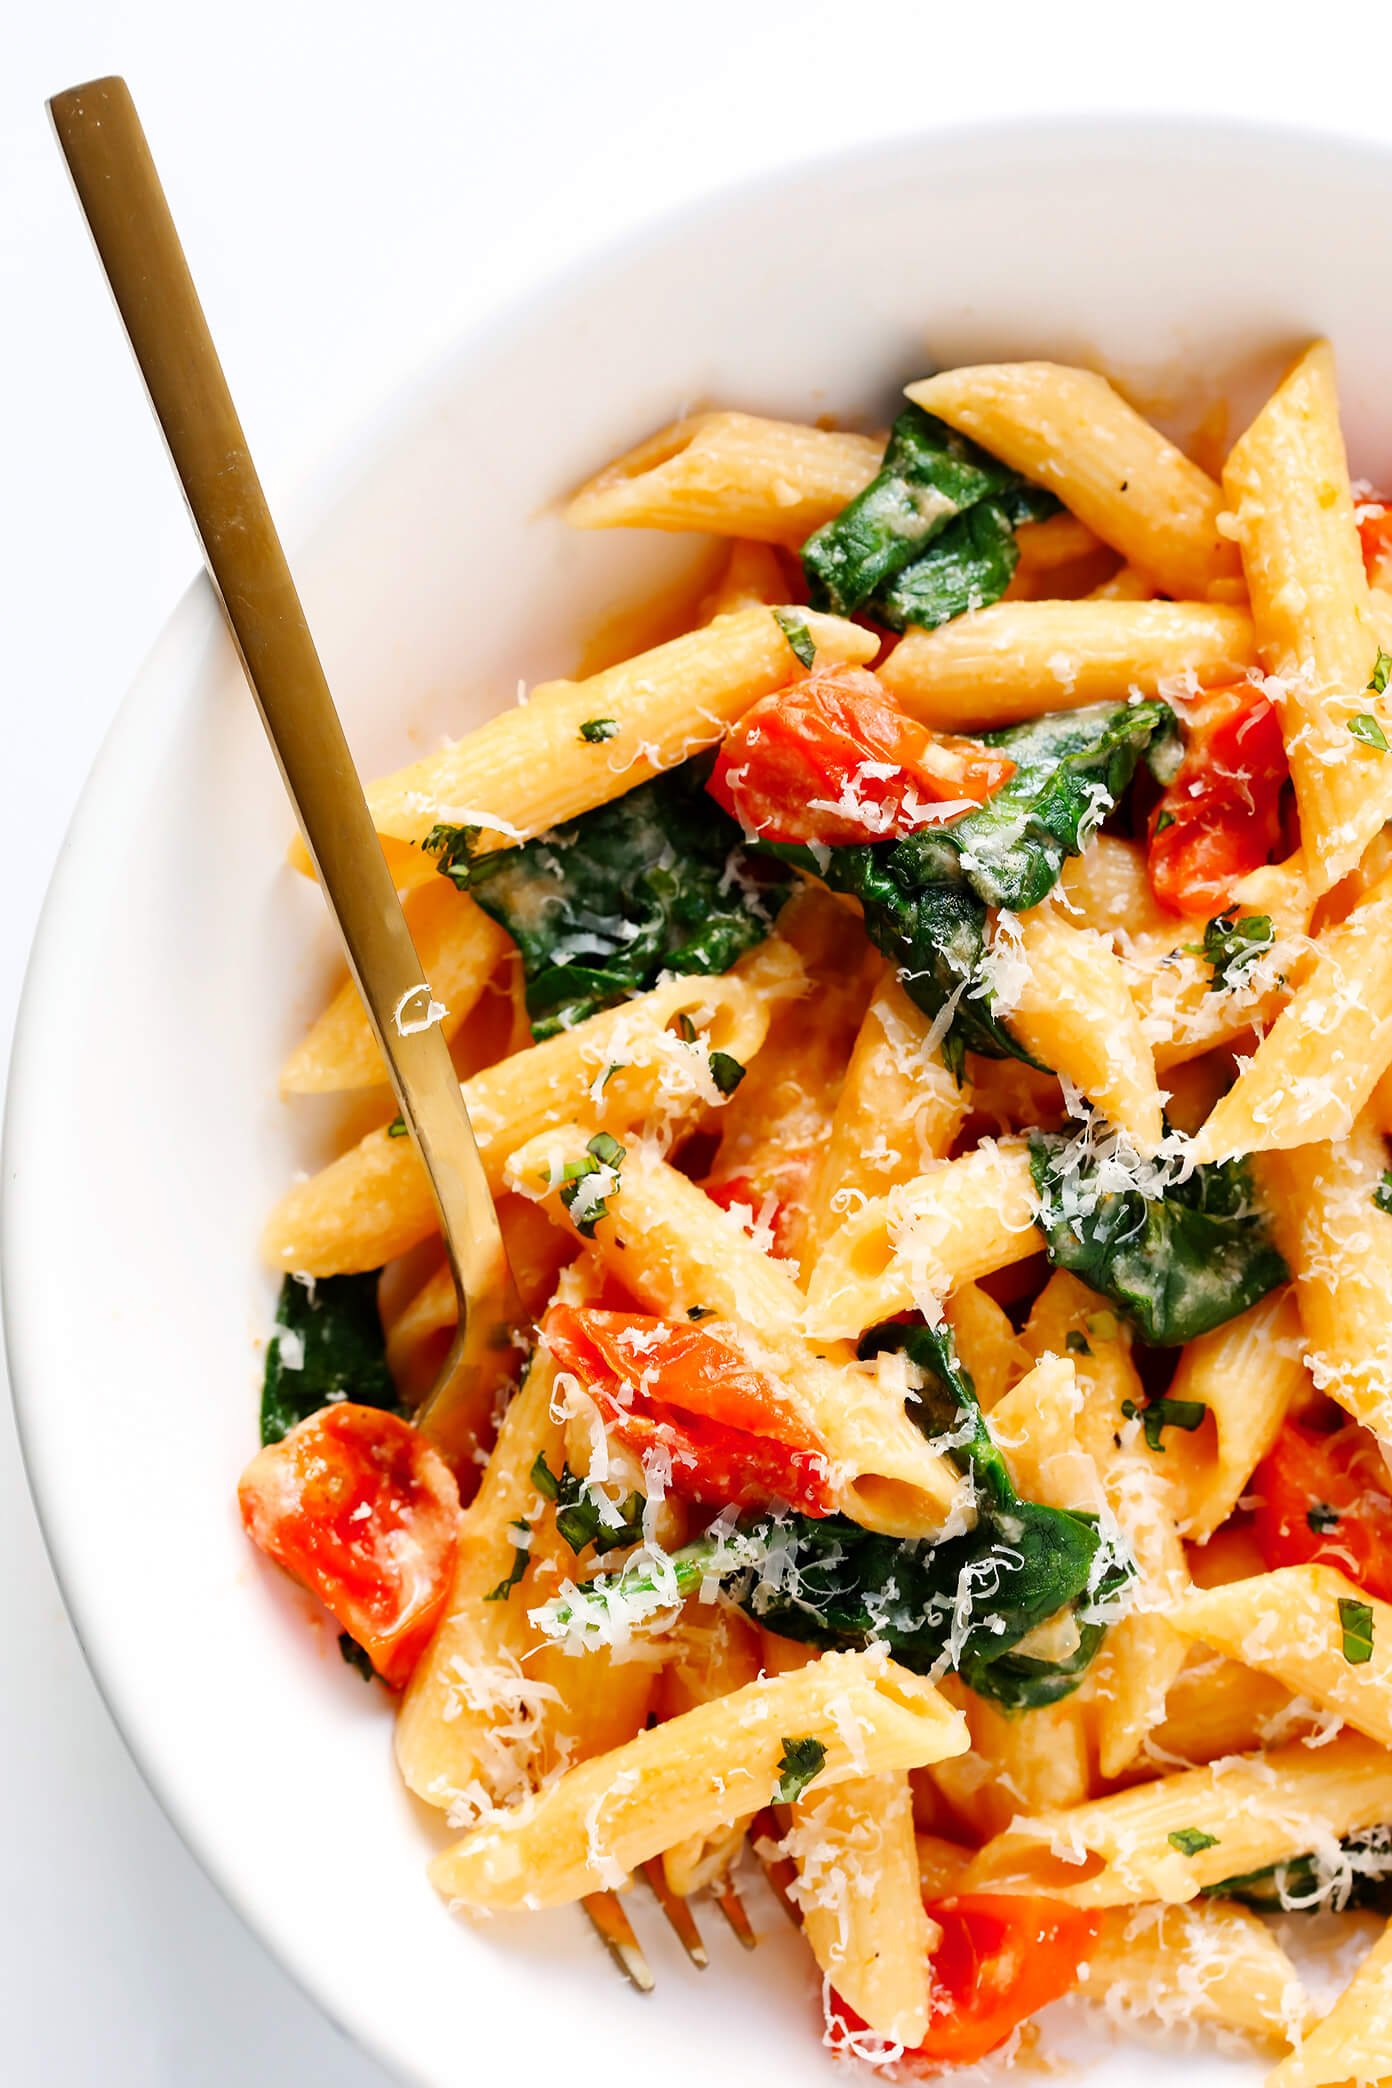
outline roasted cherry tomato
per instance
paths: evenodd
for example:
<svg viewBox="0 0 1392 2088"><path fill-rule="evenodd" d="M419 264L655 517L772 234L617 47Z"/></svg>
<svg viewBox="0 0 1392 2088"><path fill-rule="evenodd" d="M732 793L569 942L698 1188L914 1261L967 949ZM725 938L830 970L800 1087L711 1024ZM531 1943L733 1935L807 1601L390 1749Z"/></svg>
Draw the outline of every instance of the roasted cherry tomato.
<svg viewBox="0 0 1392 2088"><path fill-rule="evenodd" d="M879 840L940 823L983 802L1013 774L1015 764L1004 754L970 739L932 733L890 702L873 674L860 668L837 668L817 672L755 704L725 741L708 786L713 796L751 832L773 842L839 845Z"/></svg>
<svg viewBox="0 0 1392 2088"><path fill-rule="evenodd" d="M1148 863L1151 885L1159 902L1176 913L1208 919L1222 910L1236 881L1268 861L1280 838L1280 799L1288 768L1279 720L1272 702L1254 685L1245 683L1207 693L1190 708L1185 756L1176 777L1164 793L1150 821Z"/></svg>
<svg viewBox="0 0 1392 2088"><path fill-rule="evenodd" d="M607 1425L639 1455L660 1446L671 1454L671 1492L685 1499L717 1505L764 1506L778 1499L810 1515L825 1515L832 1506L826 1455L803 1421L727 1337L699 1326L647 1316L553 1305L542 1322L542 1339L561 1367L575 1374L599 1404Z"/></svg>
<svg viewBox="0 0 1392 2088"><path fill-rule="evenodd" d="M1369 502L1361 508L1358 528L1366 570L1371 584L1392 590L1392 506L1379 502Z"/></svg>
<svg viewBox="0 0 1392 2088"><path fill-rule="evenodd" d="M702 1185L707 1196L725 1210L747 1211L752 1215L745 1229L752 1232L762 1217L772 1237L772 1251L776 1257L787 1254L789 1225L792 1214L788 1205L773 1191L760 1188L749 1175L737 1174L718 1180L706 1182Z"/></svg>
<svg viewBox="0 0 1392 2088"><path fill-rule="evenodd" d="M293 1428L282 1441L262 1450L247 1466L238 1488L243 1523L255 1543L323 1601L348 1633L367 1651L378 1673L394 1687L404 1686L433 1631L450 1588L458 1539L459 1496L451 1471L416 1429L397 1415L348 1402L327 1406Z"/></svg>
<svg viewBox="0 0 1392 2088"><path fill-rule="evenodd" d="M932 1959L929 2027L921 2045L905 2053L899 2067L910 2074L928 2074L943 2066L970 2064L998 2048L1018 2025L1072 1988L1097 1939L1099 1916L1050 1898L1002 1893L961 1895L928 1904L927 1911L943 1933ZM836 2012L853 2028L865 2027L862 2020L837 1996Z"/></svg>
<svg viewBox="0 0 1392 2088"><path fill-rule="evenodd" d="M1313 1562L1335 1565L1374 1595L1392 1602L1392 1488L1374 1436L1353 1421L1322 1433L1301 1423L1288 1420L1252 1479L1251 1491L1258 1497L1254 1533L1268 1569Z"/></svg>

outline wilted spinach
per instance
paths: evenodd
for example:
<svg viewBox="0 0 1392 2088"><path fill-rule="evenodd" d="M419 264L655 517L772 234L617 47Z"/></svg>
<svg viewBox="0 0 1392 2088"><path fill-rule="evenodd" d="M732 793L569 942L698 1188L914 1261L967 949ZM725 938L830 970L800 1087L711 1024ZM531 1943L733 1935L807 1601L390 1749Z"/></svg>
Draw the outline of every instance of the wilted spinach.
<svg viewBox="0 0 1392 2088"><path fill-rule="evenodd" d="M343 1400L400 1412L398 1396L386 1362L385 1341L376 1301L380 1269L362 1273L306 1279L291 1274L283 1279L276 1312L277 1329L267 1349L259 1426L263 1445L278 1442L294 1426L325 1405Z"/></svg>
<svg viewBox="0 0 1392 2088"><path fill-rule="evenodd" d="M438 826L424 844L440 857L439 869L506 929L521 951L532 1034L539 1040L656 982L662 972L718 974L766 936L789 887L746 849L739 827L704 791L712 762L704 757L684 763L524 845L475 857L476 828Z"/></svg>

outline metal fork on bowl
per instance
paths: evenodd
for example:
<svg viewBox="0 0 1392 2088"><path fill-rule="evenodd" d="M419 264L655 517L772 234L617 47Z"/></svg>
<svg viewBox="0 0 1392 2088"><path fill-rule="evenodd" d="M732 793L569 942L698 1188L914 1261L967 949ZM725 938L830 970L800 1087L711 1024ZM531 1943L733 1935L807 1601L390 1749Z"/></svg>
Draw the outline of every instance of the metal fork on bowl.
<svg viewBox="0 0 1392 2088"><path fill-rule="evenodd" d="M203 547L204 555L408 1128L435 1197L458 1304L457 1330L448 1357L417 1418L423 1431L455 1461L469 1457L484 1435L496 1391L515 1358L514 1333L522 1318L495 1209L435 1004L421 967L280 541L264 497L134 104L124 81L112 76L58 94L48 105L64 157ZM590 1919L624 1973L644 1992L655 1982L619 1895L605 1891L583 1902ZM708 1957L689 1903L669 1891L659 1858L644 1869L658 1902L692 1962L703 1967ZM727 1879L714 1894L741 1943L757 1941L735 1887Z"/></svg>

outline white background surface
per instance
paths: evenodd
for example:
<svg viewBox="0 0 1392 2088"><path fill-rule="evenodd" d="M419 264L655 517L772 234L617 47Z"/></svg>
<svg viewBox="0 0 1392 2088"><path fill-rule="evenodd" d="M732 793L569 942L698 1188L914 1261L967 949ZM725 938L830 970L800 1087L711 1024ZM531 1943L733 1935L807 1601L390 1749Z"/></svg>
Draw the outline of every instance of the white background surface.
<svg viewBox="0 0 1392 2088"><path fill-rule="evenodd" d="M964 0L708 0L697 10L666 0L445 0L414 6L251 0L217 11L166 0L53 0L7 11L0 36L0 570L7 667L0 783L0 1044L5 1045L46 880L89 762L135 668L195 564L191 538L42 116L44 94L108 70L124 71L136 93L272 503L286 507L363 413L439 351L469 315L670 203L809 151L1002 111L1114 109L1220 111L1391 138L1386 10L1325 0L1315 42L1287 43L1269 6L1176 4L1161 12L1085 4L968 6ZM385 2078L323 2022L222 1905L145 1792L86 1674L43 1552L5 1408L0 1413L0 1586L7 1623L0 1725L0 2071L16 2088L163 2087L365 2088ZM854 256L827 256L827 298L855 295ZM70 1246L75 1291L88 1253L76 1181ZM1386 268L1386 226L1369 225L1368 268ZM99 1079L102 1011L82 1010Z"/></svg>

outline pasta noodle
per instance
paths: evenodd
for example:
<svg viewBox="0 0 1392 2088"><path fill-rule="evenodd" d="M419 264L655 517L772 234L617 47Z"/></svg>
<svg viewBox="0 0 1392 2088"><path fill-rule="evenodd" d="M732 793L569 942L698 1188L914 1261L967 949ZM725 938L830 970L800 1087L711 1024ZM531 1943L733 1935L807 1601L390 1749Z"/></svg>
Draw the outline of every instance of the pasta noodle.
<svg viewBox="0 0 1392 2088"><path fill-rule="evenodd" d="M1299 805L1306 857L1316 890L1326 889L1352 867L1392 811L1392 772L1381 767L1377 748L1350 735L1350 720L1379 710L1369 686L1378 649L1355 521L1337 405L1333 357L1327 342L1309 349L1231 452L1224 473L1224 490L1234 515L1261 657L1272 681Z"/></svg>
<svg viewBox="0 0 1392 2088"><path fill-rule="evenodd" d="M1100 538L1153 577L1169 594L1200 597L1236 575L1237 559L1218 528L1223 499L1219 487L1130 407L1106 380L1091 373L1042 361L949 370L907 388L909 397L1052 491Z"/></svg>
<svg viewBox="0 0 1392 2088"><path fill-rule="evenodd" d="M474 1129L515 1283L514 1384L477 1376L469 1454L437 1446L434 1397L460 1311L437 1208L354 987L341 983L282 1069L282 1094L358 1097L310 1117L335 1135L269 1214L262 1251L281 1279L254 1456L238 1488L249 1536L327 1605L345 1662L394 1691L399 1775L449 1833L429 1876L457 1909L584 1908L638 1984L645 1922L609 1896L643 1878L696 1964L703 1892L752 1940L732 1878L748 1846L787 1906L822 1985L826 2045L917 2078L1033 2045L1038 2011L1071 1990L1119 2023L1203 2024L1277 2046L1276 2088L1392 2081L1392 1962L1385 1937L1321 2022L1264 1910L1387 1906L1392 1815L1392 507L1348 480L1329 348L1313 346L1211 477L1093 372L1037 362L946 371L913 385L887 439L717 409L684 417L600 470L569 502L572 523L709 535L683 593L595 619L583 678L555 682L374 786L370 799ZM1213 412L1195 454L1218 466L1226 422Z"/></svg>
<svg viewBox="0 0 1392 2088"><path fill-rule="evenodd" d="M997 728L1048 712L1071 709L1106 699L1123 700L1133 690L1155 695L1170 680L1190 675L1207 684L1231 681L1252 667L1255 657L1251 618L1245 610L1230 605L1149 601L1113 596L1078 601L1002 603L931 631L910 631L882 665L882 680L899 703L925 724L954 730Z"/></svg>
<svg viewBox="0 0 1392 2088"><path fill-rule="evenodd" d="M819 1777L824 1791L855 1777L934 1762L967 1746L964 1723L932 1686L878 1654L829 1654L802 1670L755 1683L644 1732L600 1762L581 1764L514 1810L481 1826L435 1859L430 1872L439 1890L456 1902L478 1908L556 1905L616 1885L672 1841L715 1830L775 1791L786 1734L815 1737L825 1752Z"/></svg>

